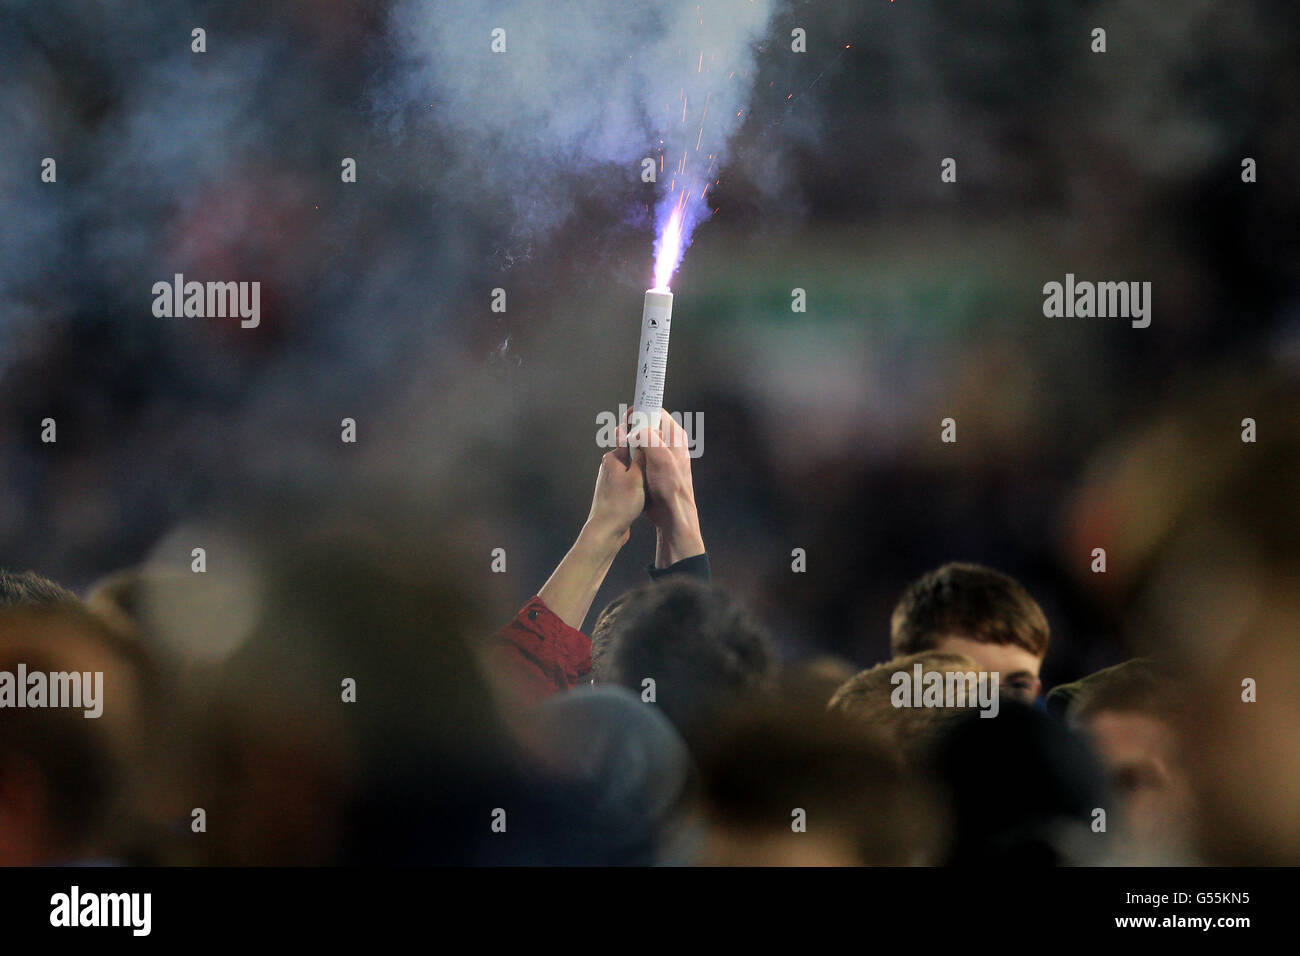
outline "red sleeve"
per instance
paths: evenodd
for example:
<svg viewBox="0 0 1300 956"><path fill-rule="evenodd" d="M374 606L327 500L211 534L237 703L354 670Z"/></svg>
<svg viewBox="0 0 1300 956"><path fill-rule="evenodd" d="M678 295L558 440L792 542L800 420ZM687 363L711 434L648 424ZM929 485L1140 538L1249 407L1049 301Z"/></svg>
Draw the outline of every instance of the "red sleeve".
<svg viewBox="0 0 1300 956"><path fill-rule="evenodd" d="M592 667L590 639L580 631L569 626L549 609L539 597L534 597L523 606L511 622L494 636L491 659L494 667L515 691L528 702L536 702L556 692L570 688L588 678Z"/></svg>

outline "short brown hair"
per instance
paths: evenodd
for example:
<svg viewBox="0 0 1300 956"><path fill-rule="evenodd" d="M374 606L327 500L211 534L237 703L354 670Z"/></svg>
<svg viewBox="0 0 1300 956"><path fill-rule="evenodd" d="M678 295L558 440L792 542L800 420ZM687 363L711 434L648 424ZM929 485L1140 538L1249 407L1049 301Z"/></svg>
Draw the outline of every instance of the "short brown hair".
<svg viewBox="0 0 1300 956"><path fill-rule="evenodd" d="M619 613L628 596L629 591L611 600L599 614L590 634L591 647L592 673L596 680L606 680L607 656L619 619Z"/></svg>
<svg viewBox="0 0 1300 956"><path fill-rule="evenodd" d="M0 608L27 606L41 606L59 604L78 604L79 600L76 594L53 581L32 571L16 572L0 569Z"/></svg>
<svg viewBox="0 0 1300 956"><path fill-rule="evenodd" d="M1142 713L1165 718L1175 704L1176 696L1172 676L1150 658L1137 658L1086 676L1066 689L1074 691L1069 695L1066 711L1067 720L1076 725L1099 713L1113 711Z"/></svg>
<svg viewBox="0 0 1300 956"><path fill-rule="evenodd" d="M940 640L947 636L964 637L984 643L1017 645L1041 658L1045 655L1050 637L1049 626L1043 611L1021 584L1009 576L986 567L967 563L949 563L924 575L907 587L894 610L891 620L891 646L895 656L936 649Z"/></svg>
<svg viewBox="0 0 1300 956"><path fill-rule="evenodd" d="M901 671L910 673L916 664L920 664L923 672L976 671L975 661L961 654L926 651L893 659L860 672L841 685L831 698L828 707L830 711L890 735L904 757L911 759L928 744L946 722L965 713L964 709L936 707L894 707L891 696L894 690L893 675Z"/></svg>
<svg viewBox="0 0 1300 956"><path fill-rule="evenodd" d="M621 684L640 694L643 678L652 677L657 683L657 704L693 748L712 732L715 718L738 701L767 694L776 688L780 660L769 635L738 600L714 585L680 577L647 585L626 593L618 604L603 613L597 627L596 682Z"/></svg>

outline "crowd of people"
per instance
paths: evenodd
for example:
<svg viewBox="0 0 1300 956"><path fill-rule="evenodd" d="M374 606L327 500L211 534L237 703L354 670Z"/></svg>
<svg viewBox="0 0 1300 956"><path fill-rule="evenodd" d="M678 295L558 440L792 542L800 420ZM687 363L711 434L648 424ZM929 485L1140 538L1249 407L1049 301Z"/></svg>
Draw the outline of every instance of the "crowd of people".
<svg viewBox="0 0 1300 956"><path fill-rule="evenodd" d="M1134 658L1044 692L1039 671L1053 634L1036 599L1012 577L976 563L949 563L921 575L902 593L888 625L892 658L861 669L833 656L785 661L764 625L711 577L684 433L667 413L656 431L619 435L619 447L602 456L588 519L552 575L506 626L491 634L461 575L355 534L282 529L259 547L253 591L200 572L143 565L108 575L82 598L35 572L0 572L0 718L0 864L246 864L1019 865L1296 862L1294 727L1286 727L1296 648L1264 626L1202 668L1190 660ZM596 594L636 520L652 522L657 544L645 584L613 599L584 631ZM34 698L16 675L52 675L103 675L98 715ZM238 639L217 638L244 620Z"/></svg>

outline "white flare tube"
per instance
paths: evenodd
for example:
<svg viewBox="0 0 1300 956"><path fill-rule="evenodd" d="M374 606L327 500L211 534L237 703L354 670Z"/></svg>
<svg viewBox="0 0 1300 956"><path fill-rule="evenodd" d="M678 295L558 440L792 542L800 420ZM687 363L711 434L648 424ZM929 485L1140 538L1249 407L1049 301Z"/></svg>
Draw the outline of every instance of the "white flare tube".
<svg viewBox="0 0 1300 956"><path fill-rule="evenodd" d="M637 374L629 434L634 434L643 429L658 430L663 399L670 331L673 296L668 290L647 290L644 299L640 341L638 349Z"/></svg>

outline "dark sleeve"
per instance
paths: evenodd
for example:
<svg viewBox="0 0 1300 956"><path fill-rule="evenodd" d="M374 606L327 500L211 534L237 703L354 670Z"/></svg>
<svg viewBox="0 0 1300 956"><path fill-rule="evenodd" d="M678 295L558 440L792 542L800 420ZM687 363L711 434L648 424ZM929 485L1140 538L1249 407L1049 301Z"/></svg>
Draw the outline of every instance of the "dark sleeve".
<svg viewBox="0 0 1300 956"><path fill-rule="evenodd" d="M571 688L589 676L592 667L590 639L580 631L569 626L549 609L539 597L534 597L521 608L512 621L493 637L492 660L498 673L525 702L536 702L557 692Z"/></svg>
<svg viewBox="0 0 1300 956"><path fill-rule="evenodd" d="M711 581L711 573L707 553L686 558L673 564L666 568L659 569L651 565L646 570L654 581L671 576L682 575L694 578L706 582Z"/></svg>

